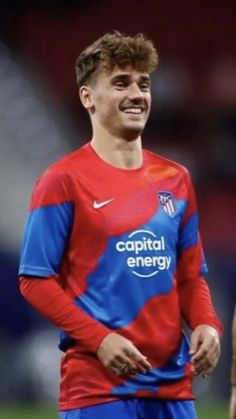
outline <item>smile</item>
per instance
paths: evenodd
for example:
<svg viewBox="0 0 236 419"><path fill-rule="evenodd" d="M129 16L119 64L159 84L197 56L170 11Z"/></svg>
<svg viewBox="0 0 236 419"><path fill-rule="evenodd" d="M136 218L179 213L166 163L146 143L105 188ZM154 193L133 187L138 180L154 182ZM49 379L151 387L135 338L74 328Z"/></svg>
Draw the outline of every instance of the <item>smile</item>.
<svg viewBox="0 0 236 419"><path fill-rule="evenodd" d="M123 112L131 114L140 114L144 111L140 108L126 108L122 110L124 111Z"/></svg>

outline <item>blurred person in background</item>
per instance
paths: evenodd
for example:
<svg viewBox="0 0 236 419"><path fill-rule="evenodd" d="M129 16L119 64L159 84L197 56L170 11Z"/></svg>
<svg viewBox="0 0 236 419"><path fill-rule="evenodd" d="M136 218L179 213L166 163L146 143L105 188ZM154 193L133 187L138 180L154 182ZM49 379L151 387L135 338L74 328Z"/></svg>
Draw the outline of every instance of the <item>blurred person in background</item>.
<svg viewBox="0 0 236 419"><path fill-rule="evenodd" d="M232 357L231 378L231 383L232 387L231 389L230 410L230 419L236 419L236 304L235 306L234 315L232 325Z"/></svg>
<svg viewBox="0 0 236 419"><path fill-rule="evenodd" d="M152 43L141 34L131 37L115 32L101 37L82 52L75 63L80 99L90 118L93 132L91 141L49 167L37 182L33 193L24 234L19 272L21 292L32 305L62 330L59 347L64 353L61 364L61 381L59 406L61 419L98 418L119 418L126 419L146 417L150 419L179 418L193 419L197 417L193 400L192 383L194 374L208 377L216 366L220 353L221 326L214 309L207 284L203 276L207 270L198 230L197 210L194 190L189 172L185 167L143 149L141 136L149 116L151 105L151 85L150 74L155 70L158 60L157 52ZM182 330L183 318L192 331L189 344Z"/></svg>

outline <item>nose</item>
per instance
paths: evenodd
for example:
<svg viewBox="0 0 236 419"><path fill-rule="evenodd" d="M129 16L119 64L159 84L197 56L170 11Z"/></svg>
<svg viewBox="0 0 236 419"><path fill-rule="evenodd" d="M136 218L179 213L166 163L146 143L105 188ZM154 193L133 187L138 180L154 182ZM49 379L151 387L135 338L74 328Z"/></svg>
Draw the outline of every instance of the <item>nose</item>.
<svg viewBox="0 0 236 419"><path fill-rule="evenodd" d="M137 99L139 100L143 98L143 93L142 91L136 82L135 82L131 84L130 83L129 90L129 99L132 100L137 100Z"/></svg>

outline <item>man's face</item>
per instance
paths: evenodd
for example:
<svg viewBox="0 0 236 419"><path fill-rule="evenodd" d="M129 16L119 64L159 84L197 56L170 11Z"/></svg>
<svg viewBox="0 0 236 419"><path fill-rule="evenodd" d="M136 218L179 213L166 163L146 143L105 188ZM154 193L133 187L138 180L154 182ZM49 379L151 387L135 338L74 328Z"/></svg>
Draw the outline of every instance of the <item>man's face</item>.
<svg viewBox="0 0 236 419"><path fill-rule="evenodd" d="M129 139L134 139L141 134L147 121L150 111L151 102L150 85L150 77L148 73L138 71L129 66L124 68L115 67L112 72L101 71L97 76L96 80L91 88L91 95L93 103L91 110L91 114L94 122L98 121L110 134Z"/></svg>

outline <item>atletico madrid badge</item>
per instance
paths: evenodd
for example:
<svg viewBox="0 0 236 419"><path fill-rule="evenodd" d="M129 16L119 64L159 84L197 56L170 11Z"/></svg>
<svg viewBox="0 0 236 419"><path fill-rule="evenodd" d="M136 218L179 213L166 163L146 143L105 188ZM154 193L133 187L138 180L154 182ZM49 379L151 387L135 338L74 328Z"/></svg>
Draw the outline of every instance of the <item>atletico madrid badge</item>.
<svg viewBox="0 0 236 419"><path fill-rule="evenodd" d="M167 192L161 191L163 192L159 192L158 195L159 201L164 211L171 217L175 214L176 210L173 197L173 194L169 192Z"/></svg>

